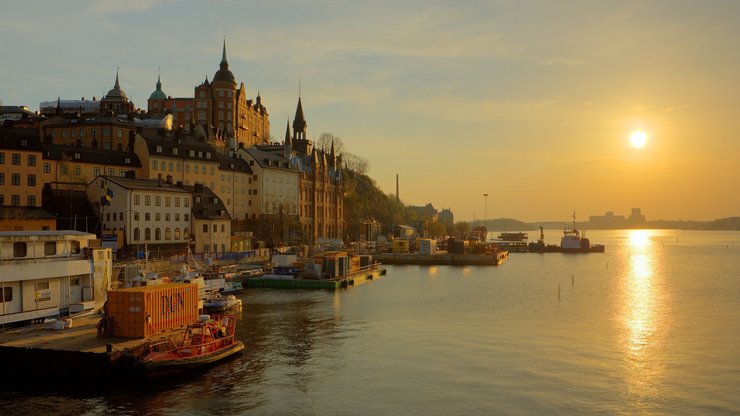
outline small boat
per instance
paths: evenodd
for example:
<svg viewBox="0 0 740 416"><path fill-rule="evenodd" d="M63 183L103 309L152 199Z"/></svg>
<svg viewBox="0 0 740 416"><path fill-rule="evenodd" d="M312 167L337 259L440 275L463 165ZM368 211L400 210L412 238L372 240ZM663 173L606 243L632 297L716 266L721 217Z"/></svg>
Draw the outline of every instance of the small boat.
<svg viewBox="0 0 740 416"><path fill-rule="evenodd" d="M207 298L203 301L203 306L205 310L210 311L224 311L232 309L240 308L242 305L242 301L233 295L229 295L223 296L218 293L214 295Z"/></svg>
<svg viewBox="0 0 740 416"><path fill-rule="evenodd" d="M220 289L219 292L222 295L230 295L237 294L241 293L244 289L243 285L240 281L235 281L227 280L223 289Z"/></svg>
<svg viewBox="0 0 740 416"><path fill-rule="evenodd" d="M134 364L134 369L144 374L151 376L161 375L188 370L219 361L244 350L244 344L236 339L235 332L236 317L229 315L202 315L197 322L188 326L180 342L176 342L171 338L164 338L159 341L149 343L148 352Z"/></svg>

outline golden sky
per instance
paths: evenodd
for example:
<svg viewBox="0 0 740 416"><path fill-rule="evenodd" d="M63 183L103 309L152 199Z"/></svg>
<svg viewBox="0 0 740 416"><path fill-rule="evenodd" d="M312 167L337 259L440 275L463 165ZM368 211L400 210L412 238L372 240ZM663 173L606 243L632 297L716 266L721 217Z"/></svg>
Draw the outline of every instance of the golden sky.
<svg viewBox="0 0 740 416"><path fill-rule="evenodd" d="M260 93L270 113L275 138L282 138L285 119L294 115L299 79L310 138L329 131L342 139L346 150L369 159L370 174L386 193L395 193L395 173L399 173L403 202L452 209L458 219L511 217L527 221L567 219L574 209L582 219L609 211L624 215L633 207L641 207L649 219L711 219L740 215L740 48L739 1L592 1L334 2L241 2L130 1L112 5L105 2L11 2L5 3L0 19L0 98L4 105L26 105L37 110L39 101L101 96L112 86L119 66L121 85L138 107L145 107L160 68L164 92L173 96L192 96L193 87L217 71L225 33L230 67L251 98ZM639 150L630 146L629 135L638 128L647 134L647 144ZM486 211L482 194L489 193Z"/></svg>

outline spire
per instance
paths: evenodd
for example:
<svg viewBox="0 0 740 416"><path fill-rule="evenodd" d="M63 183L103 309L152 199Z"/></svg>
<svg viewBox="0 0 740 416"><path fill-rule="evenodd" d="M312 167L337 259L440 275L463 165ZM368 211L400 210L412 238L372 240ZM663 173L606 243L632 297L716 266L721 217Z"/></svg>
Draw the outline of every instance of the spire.
<svg viewBox="0 0 740 416"><path fill-rule="evenodd" d="M330 153L329 161L331 165L331 166L335 166L336 162L336 157L335 155L334 142L332 138Z"/></svg>
<svg viewBox="0 0 740 416"><path fill-rule="evenodd" d="M161 90L161 81L159 73L158 75L158 80L156 84L156 86L157 90Z"/></svg>
<svg viewBox="0 0 740 416"><path fill-rule="evenodd" d="M114 89L119 90L120 90L119 77L119 67L117 67L116 78L115 82Z"/></svg>
<svg viewBox="0 0 740 416"><path fill-rule="evenodd" d="M226 41L224 37L222 55L221 66L225 65L226 67L227 68L228 68L228 64L226 56Z"/></svg>
<svg viewBox="0 0 740 416"><path fill-rule="evenodd" d="M56 111L55 110L56 115L61 115L61 109L60 96L58 96Z"/></svg>
<svg viewBox="0 0 740 416"><path fill-rule="evenodd" d="M288 117L286 125L285 140L286 143L290 143L291 139L290 128L290 124L289 119Z"/></svg>
<svg viewBox="0 0 740 416"><path fill-rule="evenodd" d="M294 133L296 138L304 139L307 131L307 124L304 117L300 95L299 97L297 107L294 119L293 126Z"/></svg>

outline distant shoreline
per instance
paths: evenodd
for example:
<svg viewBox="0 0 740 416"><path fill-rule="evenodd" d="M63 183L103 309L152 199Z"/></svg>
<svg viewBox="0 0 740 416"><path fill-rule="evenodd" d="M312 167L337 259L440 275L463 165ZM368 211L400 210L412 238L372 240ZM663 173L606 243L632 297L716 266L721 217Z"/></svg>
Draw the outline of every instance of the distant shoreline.
<svg viewBox="0 0 740 416"><path fill-rule="evenodd" d="M688 230L725 231L740 231L740 217L729 217L710 221L676 220L658 220L635 223L626 222L619 224L610 225L598 224L593 224L589 221L581 222L576 222L576 227L580 229L589 230L645 229L665 229ZM483 225L486 225L489 230L506 231L536 231L541 226L546 229L557 229L572 225L572 222L567 220L559 221L548 221L526 222L508 218L499 218L486 221L478 220L470 222L471 227Z"/></svg>

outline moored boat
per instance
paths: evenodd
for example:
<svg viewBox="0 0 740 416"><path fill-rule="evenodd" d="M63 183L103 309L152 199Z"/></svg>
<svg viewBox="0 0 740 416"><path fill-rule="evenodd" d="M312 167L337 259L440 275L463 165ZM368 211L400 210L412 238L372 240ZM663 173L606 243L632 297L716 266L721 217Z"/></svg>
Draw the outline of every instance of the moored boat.
<svg viewBox="0 0 740 416"><path fill-rule="evenodd" d="M245 348L243 343L235 338L235 327L236 317L229 315L202 315L197 322L188 326L181 341L177 342L171 338L164 338L156 342L150 342L148 352L134 364L134 369L146 375L153 376L183 371L199 367L219 361L240 352Z"/></svg>
<svg viewBox="0 0 740 416"><path fill-rule="evenodd" d="M498 239L504 241L513 241L515 242L524 241L528 239L528 234L524 232L503 232L499 234Z"/></svg>
<svg viewBox="0 0 740 416"><path fill-rule="evenodd" d="M228 295L224 296L219 293L214 294L214 295L207 298L203 301L203 308L208 311L212 311L219 312L228 310L233 309L239 309L242 305L242 301L238 298L233 295Z"/></svg>
<svg viewBox="0 0 740 416"><path fill-rule="evenodd" d="M604 252L605 250L604 245L599 244L591 245L590 240L580 233L581 232L575 228L575 213L573 213L573 224L572 228L565 228L563 231L563 235L560 246L561 252L566 253L577 253L600 252Z"/></svg>

